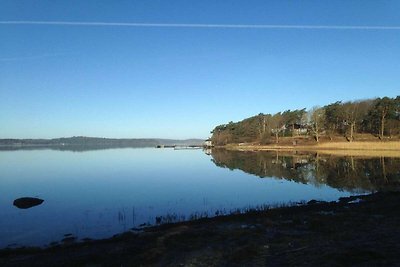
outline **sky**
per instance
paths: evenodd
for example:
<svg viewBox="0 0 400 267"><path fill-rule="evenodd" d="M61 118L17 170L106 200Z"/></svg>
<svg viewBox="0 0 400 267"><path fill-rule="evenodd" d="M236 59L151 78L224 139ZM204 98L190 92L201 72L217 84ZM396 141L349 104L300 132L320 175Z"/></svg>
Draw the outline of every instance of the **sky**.
<svg viewBox="0 0 400 267"><path fill-rule="evenodd" d="M127 138L207 138L216 125L239 120L261 113L275 113L284 110L326 105L333 102L400 95L400 1L321 1L211 0L151 1L64 1L56 0L44 1L0 0L0 138L51 138L73 136L89 136ZM134 23L161 24L157 27L110 25L106 23ZM211 25L279 25L271 27L205 27ZM35 22L84 22L80 25L56 24L35 24ZM181 25L194 24L200 27L172 27L168 24ZM104 24L93 26L86 23L100 22ZM24 20L27 24L15 24Z"/></svg>

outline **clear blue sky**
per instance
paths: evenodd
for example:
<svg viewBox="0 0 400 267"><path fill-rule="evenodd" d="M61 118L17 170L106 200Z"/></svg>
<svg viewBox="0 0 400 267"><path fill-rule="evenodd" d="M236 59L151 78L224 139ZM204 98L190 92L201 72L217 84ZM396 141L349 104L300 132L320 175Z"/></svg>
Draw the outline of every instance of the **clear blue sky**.
<svg viewBox="0 0 400 267"><path fill-rule="evenodd" d="M400 94L400 30L279 29L197 28L24 25L0 24L0 138L48 138L75 135L117 137L205 138L216 125L245 118L260 113L273 113L284 110L323 105L339 100L351 100ZM400 26L400 1L287 1L191 0L172 1L30 1L0 0L0 20L112 22L230 24L324 25L349 26Z"/></svg>

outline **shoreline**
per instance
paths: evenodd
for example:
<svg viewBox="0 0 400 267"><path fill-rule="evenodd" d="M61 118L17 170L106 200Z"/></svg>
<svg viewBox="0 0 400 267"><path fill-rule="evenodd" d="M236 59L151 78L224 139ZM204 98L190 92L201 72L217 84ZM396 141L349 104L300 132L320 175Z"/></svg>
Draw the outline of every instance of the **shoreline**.
<svg viewBox="0 0 400 267"><path fill-rule="evenodd" d="M203 219L144 228L142 232L137 233L129 232L105 240L93 240L81 243L68 243L44 249L34 248L0 250L0 266L135 266L139 265L152 266L236 266L249 265L258 266L267 264L275 266L302 266L326 264L335 265L378 265L384 263L388 265L397 264L400 259L398 254L400 233L398 229L400 192L387 192L342 198L338 201L328 202L310 201L305 205L279 208Z"/></svg>
<svg viewBox="0 0 400 267"><path fill-rule="evenodd" d="M288 152L292 151L311 152L341 156L366 156L377 157L381 156L388 157L400 157L400 141L365 141L343 142L332 141L334 142L323 142L319 144L290 145L286 144L279 145L279 144L264 145L250 144L228 144L224 146L216 146L215 148L220 148L228 150L239 151L281 151Z"/></svg>

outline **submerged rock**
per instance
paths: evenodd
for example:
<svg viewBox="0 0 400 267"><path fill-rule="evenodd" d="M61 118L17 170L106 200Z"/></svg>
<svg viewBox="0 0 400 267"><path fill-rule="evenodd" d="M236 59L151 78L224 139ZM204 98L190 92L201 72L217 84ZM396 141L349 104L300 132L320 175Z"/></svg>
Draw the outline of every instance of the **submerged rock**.
<svg viewBox="0 0 400 267"><path fill-rule="evenodd" d="M43 203L45 201L43 200L38 198L26 197L22 197L24 198L19 198L15 200L14 199L13 205L17 207L18 208L23 209L27 209L32 207L37 206Z"/></svg>

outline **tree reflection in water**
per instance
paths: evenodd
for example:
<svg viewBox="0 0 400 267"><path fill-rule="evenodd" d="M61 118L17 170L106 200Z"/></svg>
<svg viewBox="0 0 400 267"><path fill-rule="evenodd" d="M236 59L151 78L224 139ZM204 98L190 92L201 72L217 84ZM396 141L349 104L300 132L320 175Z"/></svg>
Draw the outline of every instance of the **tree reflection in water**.
<svg viewBox="0 0 400 267"><path fill-rule="evenodd" d="M318 187L323 185L327 185L336 189L359 193L377 191L398 190L400 187L400 158L379 157L341 156L327 155L316 152L294 152L272 151L231 151L223 149L213 149L211 154L213 159L211 160L218 166L224 168L228 168L232 170L239 169L247 173L255 175L261 178L271 177L293 181L298 183L311 184Z"/></svg>

